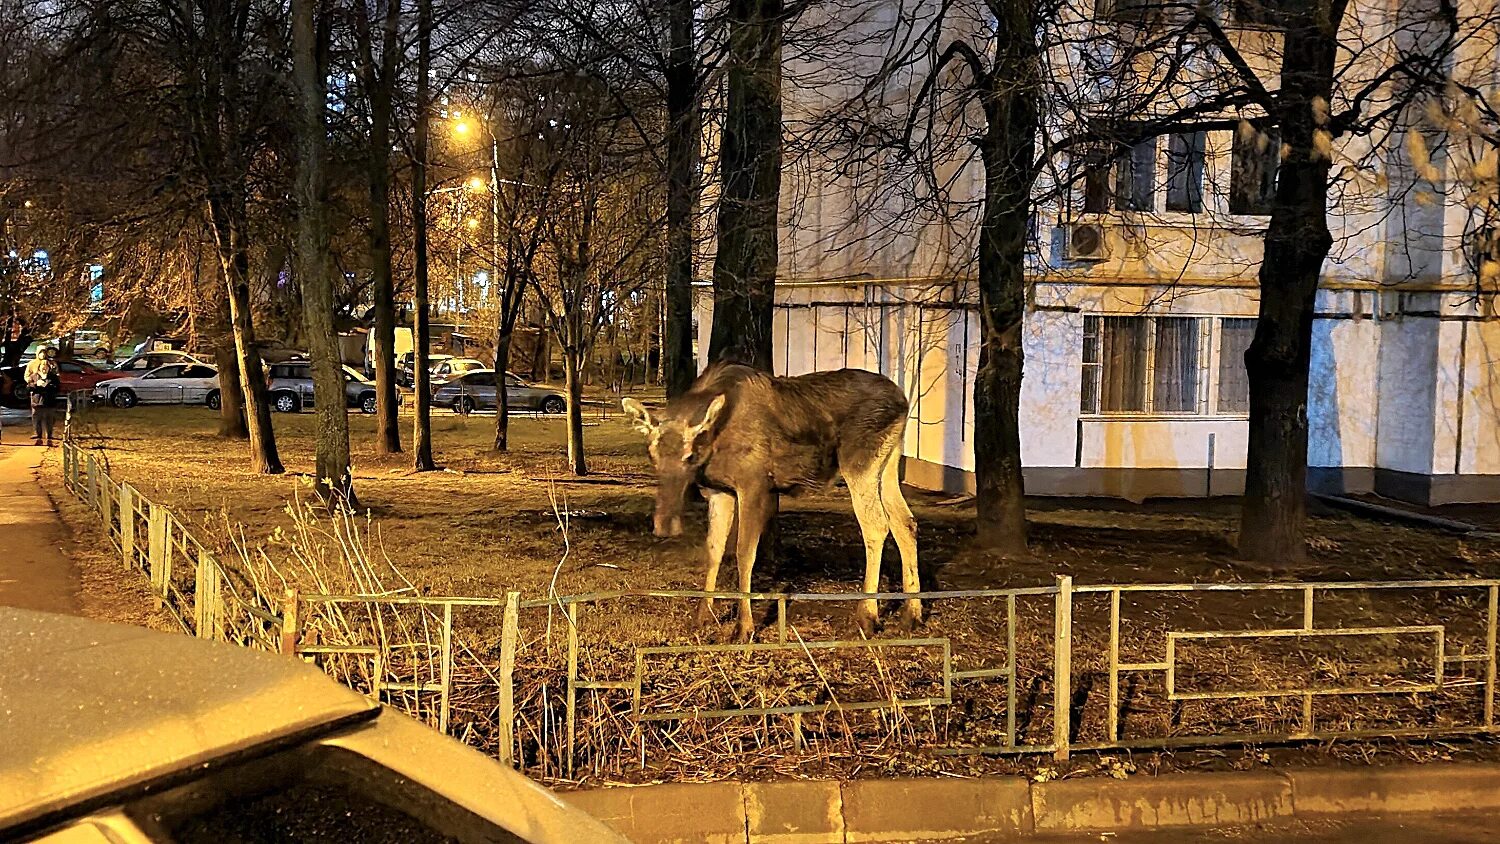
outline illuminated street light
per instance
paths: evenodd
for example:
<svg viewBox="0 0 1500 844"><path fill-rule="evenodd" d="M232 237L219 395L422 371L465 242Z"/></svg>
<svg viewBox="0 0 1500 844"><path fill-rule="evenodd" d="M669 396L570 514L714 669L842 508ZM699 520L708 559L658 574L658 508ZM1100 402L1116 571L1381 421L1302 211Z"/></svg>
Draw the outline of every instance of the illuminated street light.
<svg viewBox="0 0 1500 844"><path fill-rule="evenodd" d="M24 208L33 208L33 201L29 200L24 200Z"/></svg>
<svg viewBox="0 0 1500 844"><path fill-rule="evenodd" d="M457 120L454 125L454 132L458 135L466 135L470 128L468 122L463 120Z"/></svg>
<svg viewBox="0 0 1500 844"><path fill-rule="evenodd" d="M478 219L470 217L465 221L468 228L472 230L477 228L479 224Z"/></svg>
<svg viewBox="0 0 1500 844"><path fill-rule="evenodd" d="M473 176L468 182L468 187L475 192L481 192L486 189L487 185L486 181L482 178L478 176Z"/></svg>

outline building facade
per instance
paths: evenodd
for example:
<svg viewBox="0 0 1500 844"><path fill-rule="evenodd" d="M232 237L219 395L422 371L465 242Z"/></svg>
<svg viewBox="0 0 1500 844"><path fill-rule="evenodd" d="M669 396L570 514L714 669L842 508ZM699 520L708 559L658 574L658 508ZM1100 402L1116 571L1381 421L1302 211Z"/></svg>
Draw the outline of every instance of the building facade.
<svg viewBox="0 0 1500 844"><path fill-rule="evenodd" d="M1255 329L1261 247L1279 147L1272 129L1253 129L1248 122L1237 128L1171 132L1139 143L1088 172L1036 214L1033 253L1029 259L1021 424L1027 490L1038 495L1145 497L1237 495L1244 490L1249 389L1242 358ZM1315 490L1382 495L1427 504L1500 500L1500 330L1493 279L1476 266L1476 204L1459 183L1494 151L1465 154L1455 147L1428 156L1395 121L1384 131L1338 145L1342 182L1330 211L1335 243L1318 297L1309 396L1309 483ZM915 485L958 492L973 489L972 388L979 355L980 327L972 277L972 225L899 225L904 210L847 173L792 163L783 186L782 260L776 312L776 371L788 375L850 366L884 373L903 387L910 400L904 477ZM1460 56L1492 91L1500 74L1496 35L1478 36ZM958 166L959 204L979 196L981 172L971 161ZM698 296L699 363L705 363L713 299L704 288ZM1366 38L1395 37L1405 0L1379 6L1390 23ZM1272 55L1274 35L1257 29L1245 37L1263 40Z"/></svg>

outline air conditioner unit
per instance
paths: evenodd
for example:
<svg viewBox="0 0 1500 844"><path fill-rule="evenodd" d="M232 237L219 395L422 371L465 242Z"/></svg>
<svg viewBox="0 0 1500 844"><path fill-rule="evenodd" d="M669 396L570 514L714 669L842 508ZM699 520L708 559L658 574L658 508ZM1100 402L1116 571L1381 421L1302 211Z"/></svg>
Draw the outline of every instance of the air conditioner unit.
<svg viewBox="0 0 1500 844"><path fill-rule="evenodd" d="M1098 222L1070 223L1065 230L1065 255L1067 259L1077 261L1101 261L1109 258L1108 228Z"/></svg>

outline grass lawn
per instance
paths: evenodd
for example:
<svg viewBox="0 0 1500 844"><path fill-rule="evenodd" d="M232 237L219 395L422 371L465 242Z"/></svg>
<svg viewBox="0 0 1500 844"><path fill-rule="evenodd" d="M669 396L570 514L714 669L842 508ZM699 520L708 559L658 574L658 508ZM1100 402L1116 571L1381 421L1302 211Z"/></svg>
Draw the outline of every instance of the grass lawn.
<svg viewBox="0 0 1500 844"><path fill-rule="evenodd" d="M510 454L490 451L494 416L459 417L442 411L433 420L434 450L443 472L413 473L406 454L381 458L373 452L373 417L350 415L356 490L373 519L373 535L398 568L433 594L489 595L508 589L541 590L555 577L563 594L608 588L699 588L704 507L696 501L683 538L660 540L649 533L654 481L641 439L618 414L589 418L585 436L592 475L579 480L566 473L562 417L513 416ZM1027 560L1007 560L971 550L973 504L908 488L918 521L924 584L929 588L974 588L1048 584L1056 574L1071 574L1080 582L1260 580L1266 575L1234 564L1231 543L1239 509L1232 499L1131 503L1084 499L1037 499L1031 509L1033 555ZM313 461L313 413L275 415L277 441L288 475L264 476L247 472L246 445L217 438L214 415L201 407L119 409L92 408L79 427L88 446L105 448L112 471L213 537L236 523L253 544L288 522L285 504L304 489ZM1452 576L1493 572L1500 556L1489 543L1477 545L1453 535L1329 512L1312 519L1312 562L1294 575L1300 579L1375 579ZM783 502L780 565L756 571L756 589L856 587L864 563L861 541L846 492L836 489ZM566 544L557 522L557 508L570 514ZM895 548L887 544L887 576L895 575ZM403 416L403 439L409 446L409 418Z"/></svg>

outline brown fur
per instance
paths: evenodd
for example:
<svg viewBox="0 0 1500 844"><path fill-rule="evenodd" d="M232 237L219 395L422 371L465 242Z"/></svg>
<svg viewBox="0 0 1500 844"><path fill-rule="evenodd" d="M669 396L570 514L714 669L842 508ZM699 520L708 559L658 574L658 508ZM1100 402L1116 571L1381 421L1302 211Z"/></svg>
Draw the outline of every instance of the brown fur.
<svg viewBox="0 0 1500 844"><path fill-rule="evenodd" d="M670 402L657 418L629 398L624 406L647 436L659 479L655 521L657 535L677 535L685 495L696 486L710 501L709 561L706 591L714 591L718 566L735 520L739 527L737 541L741 592L749 592L750 573L762 531L776 509L776 496L825 487L841 476L849 487L867 544L866 592L876 591L880 558L886 536L894 530L902 553L904 590L916 592L915 523L900 493L897 472L909 404L897 384L873 372L850 369L781 378L738 365L720 364L706 370L687 393ZM740 638L750 638L748 601L741 601ZM873 628L874 601L862 606L861 624ZM906 619L914 624L920 617L920 602L910 600ZM705 601L704 616L711 617L712 599Z"/></svg>

